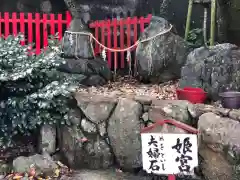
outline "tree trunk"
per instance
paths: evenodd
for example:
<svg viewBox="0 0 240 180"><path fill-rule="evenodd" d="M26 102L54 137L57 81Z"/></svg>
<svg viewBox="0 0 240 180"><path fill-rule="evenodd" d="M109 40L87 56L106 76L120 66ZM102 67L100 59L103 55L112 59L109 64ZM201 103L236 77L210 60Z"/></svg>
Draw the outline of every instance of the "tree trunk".
<svg viewBox="0 0 240 180"><path fill-rule="evenodd" d="M72 16L72 21L68 30L67 31L69 32L65 32L63 42L63 52L65 57L74 58L80 58L91 59L94 57L93 52L92 46L90 41L90 37L88 35L80 34L81 33L87 33L91 32L87 25L83 22L82 15L84 10L78 0L64 0L65 3Z"/></svg>

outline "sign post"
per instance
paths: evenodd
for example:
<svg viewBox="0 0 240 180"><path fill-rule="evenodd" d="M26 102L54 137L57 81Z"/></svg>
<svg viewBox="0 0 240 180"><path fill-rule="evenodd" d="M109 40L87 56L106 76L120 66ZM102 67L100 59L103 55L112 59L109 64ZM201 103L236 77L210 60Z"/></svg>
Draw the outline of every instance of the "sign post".
<svg viewBox="0 0 240 180"><path fill-rule="evenodd" d="M194 168L198 166L198 154L197 135L198 131L194 128L180 122L173 120L160 120L151 126L144 128L141 133L142 148L142 152L143 168L146 172L158 175L168 175L168 180L176 180L176 174L187 175L194 175ZM166 123L170 124L189 132L188 134L175 134L156 132L154 130L157 126L161 126Z"/></svg>

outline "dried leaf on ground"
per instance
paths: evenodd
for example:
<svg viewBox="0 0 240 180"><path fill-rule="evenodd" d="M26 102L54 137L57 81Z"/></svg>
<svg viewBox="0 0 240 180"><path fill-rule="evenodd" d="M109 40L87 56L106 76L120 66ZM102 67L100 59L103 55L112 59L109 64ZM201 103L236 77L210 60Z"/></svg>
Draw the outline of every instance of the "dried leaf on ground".
<svg viewBox="0 0 240 180"><path fill-rule="evenodd" d="M114 82L109 82L109 83L105 85L100 87L96 87L82 88L77 91L82 92L83 92L96 94L106 96L118 97L122 97L140 95L145 95L154 97L158 99L167 99L171 100L176 99L176 89L178 85L178 81L170 81L166 83L160 84L143 84L137 81L136 79L126 76L124 77L118 77L116 81Z"/></svg>

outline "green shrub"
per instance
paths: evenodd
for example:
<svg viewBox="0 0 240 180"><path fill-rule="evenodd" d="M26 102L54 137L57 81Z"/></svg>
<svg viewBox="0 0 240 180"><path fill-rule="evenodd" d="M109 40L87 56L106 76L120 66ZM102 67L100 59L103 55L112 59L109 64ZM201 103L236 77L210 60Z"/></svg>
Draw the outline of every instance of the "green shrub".
<svg viewBox="0 0 240 180"><path fill-rule="evenodd" d="M58 123L62 124L69 123L69 119L68 115L69 108L67 103L72 96L72 93L78 86L77 80L79 75L72 75L60 72L57 69L58 66L66 62L60 56L59 46L54 39L50 39L49 44L49 48L38 56L34 55L29 56L28 53L31 52L30 46L21 46L19 42L23 36L19 35L16 37L10 36L6 39L0 37L0 109L1 107L0 116L0 135L1 141L0 146L7 147L12 145L12 137L18 134L25 135L29 135L32 131L37 129L41 124L54 124Z"/></svg>

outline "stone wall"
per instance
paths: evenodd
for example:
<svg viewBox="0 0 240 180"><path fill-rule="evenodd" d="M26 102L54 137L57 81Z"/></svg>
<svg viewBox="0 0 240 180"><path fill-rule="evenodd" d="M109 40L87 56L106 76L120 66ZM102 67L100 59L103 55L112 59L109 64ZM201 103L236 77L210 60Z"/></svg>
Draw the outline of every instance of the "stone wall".
<svg viewBox="0 0 240 180"><path fill-rule="evenodd" d="M200 168L207 179L212 180L222 180L231 179L238 174L239 162L238 158L240 146L239 136L240 130L239 119L240 121L240 110L232 110L214 106L201 104L192 104L186 101L178 100L159 100L144 96L133 96L122 98L103 96L85 93L76 93L75 96L79 107L72 112L73 118L70 126L63 127L56 132L56 128L49 126L42 126L40 147L50 153L55 152L55 145L57 140L59 148L70 166L74 168L101 169L106 169L117 165L124 170L131 171L142 167L141 146L141 141L140 132L142 128L162 119L174 119L195 127L197 126L200 132L199 137ZM166 133L185 133L184 131L166 124L158 131Z"/></svg>

